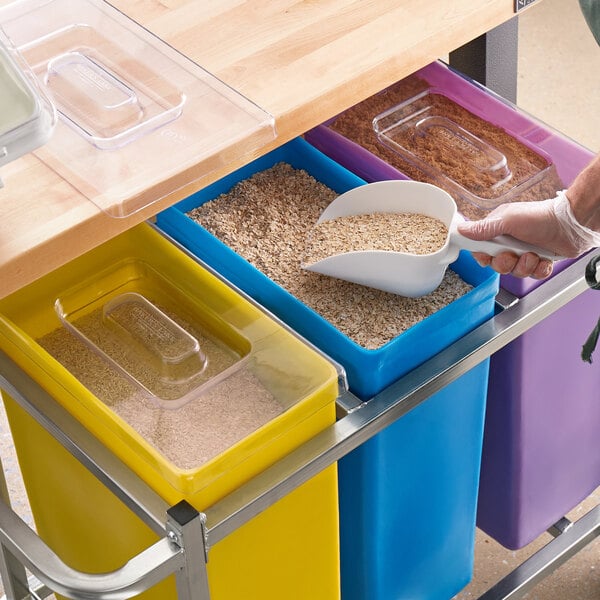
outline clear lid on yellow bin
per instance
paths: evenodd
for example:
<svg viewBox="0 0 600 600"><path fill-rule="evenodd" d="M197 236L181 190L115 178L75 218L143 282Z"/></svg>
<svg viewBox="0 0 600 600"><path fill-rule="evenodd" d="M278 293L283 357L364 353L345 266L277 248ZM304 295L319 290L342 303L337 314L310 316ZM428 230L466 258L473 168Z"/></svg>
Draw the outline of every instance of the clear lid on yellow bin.
<svg viewBox="0 0 600 600"><path fill-rule="evenodd" d="M275 138L274 120L272 116L220 80L102 0L17 0L0 9L0 24L27 62L57 109L60 117L56 132L38 156L103 211L114 217L125 217L149 205L175 190L201 178L234 157L236 151L241 157Z"/></svg>
<svg viewBox="0 0 600 600"><path fill-rule="evenodd" d="M432 88L414 96L376 116L373 120L373 128L379 141L446 190L482 209L490 210L503 203L515 200L522 192L545 178L552 166L550 160L538 152L527 155L517 154L509 148L497 145L494 140L484 139L471 131L461 122L455 109L458 105L449 97Z"/></svg>
<svg viewBox="0 0 600 600"><path fill-rule="evenodd" d="M237 371L244 369L252 351L252 342L229 324L224 317L199 304L196 311L186 307L182 292L143 261L125 261L62 293L55 301L55 310L63 325L85 343L88 349L107 363L109 369L128 380L137 390L138 394L150 400L154 406L167 409L176 409L201 396Z"/></svg>
<svg viewBox="0 0 600 600"><path fill-rule="evenodd" d="M56 111L40 88L33 74L1 28L0 29L0 167L46 143L50 137L56 123Z"/></svg>

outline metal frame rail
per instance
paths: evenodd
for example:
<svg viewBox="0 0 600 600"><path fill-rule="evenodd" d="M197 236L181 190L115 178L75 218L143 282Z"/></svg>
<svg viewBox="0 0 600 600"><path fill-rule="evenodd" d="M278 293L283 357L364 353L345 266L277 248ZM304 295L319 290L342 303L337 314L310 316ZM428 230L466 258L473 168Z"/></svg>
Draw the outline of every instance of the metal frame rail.
<svg viewBox="0 0 600 600"><path fill-rule="evenodd" d="M211 547L278 500L357 447L451 382L588 289L584 273L591 254L578 260L521 299L510 297L496 315L368 401L362 403L349 392L339 398L338 405L344 414L335 423L201 514L184 501L172 508L90 434L4 354L0 353L0 387L5 390L52 435L157 534L159 540L112 573L92 574L79 572L66 565L11 509L3 471L0 476L0 570L7 600L32 600L46 597L54 592L78 600L119 600L133 597L174 572L179 600L210 600L206 567ZM512 600L519 597L600 533L600 506L558 535L545 547L482 596L480 600Z"/></svg>

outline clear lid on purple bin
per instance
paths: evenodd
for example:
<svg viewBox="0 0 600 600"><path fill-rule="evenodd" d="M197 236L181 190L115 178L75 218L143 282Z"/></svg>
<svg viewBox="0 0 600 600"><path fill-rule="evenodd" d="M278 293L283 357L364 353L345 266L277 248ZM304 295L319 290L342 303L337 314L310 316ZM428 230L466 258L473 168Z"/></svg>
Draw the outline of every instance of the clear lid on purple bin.
<svg viewBox="0 0 600 600"><path fill-rule="evenodd" d="M17 0L0 8L0 23L37 78L38 82L57 108L59 121L51 141L36 155L102 210L114 217L126 217L180 188L199 180L226 162L250 153L275 138L274 117L103 0Z"/></svg>
<svg viewBox="0 0 600 600"><path fill-rule="evenodd" d="M455 196L485 210L490 210L504 203L514 201L523 191L540 182L552 167L550 159L536 152L535 161L531 160L531 152L517 155L509 149L499 146L468 129L455 115L451 107L454 101L433 89L429 89L414 96L377 115L373 120L373 128L379 141L429 178Z"/></svg>

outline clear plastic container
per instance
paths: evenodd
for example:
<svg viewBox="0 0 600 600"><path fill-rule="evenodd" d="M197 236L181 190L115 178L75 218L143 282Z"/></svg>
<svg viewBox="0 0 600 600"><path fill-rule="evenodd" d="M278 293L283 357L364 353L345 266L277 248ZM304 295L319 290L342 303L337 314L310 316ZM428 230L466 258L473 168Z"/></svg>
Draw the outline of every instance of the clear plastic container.
<svg viewBox="0 0 600 600"><path fill-rule="evenodd" d="M56 133L39 157L102 210L114 217L125 217L149 205L175 190L201 179L226 161L249 154L275 137L274 121L272 116L102 0L18 0L0 9L0 22L57 108L60 118Z"/></svg>
<svg viewBox="0 0 600 600"><path fill-rule="evenodd" d="M35 78L0 27L0 167L46 143L50 137L56 123L56 113L52 105L40 90Z"/></svg>
<svg viewBox="0 0 600 600"><path fill-rule="evenodd" d="M454 101L432 88L416 95L376 116L373 120L373 128L379 141L454 195L482 209L490 210L504 203L515 200L521 193L546 177L552 166L551 161L542 155L538 155L536 165L525 157L507 156L507 150L500 146L495 146L467 129L455 120L453 112ZM518 175L516 171L528 174L524 177Z"/></svg>

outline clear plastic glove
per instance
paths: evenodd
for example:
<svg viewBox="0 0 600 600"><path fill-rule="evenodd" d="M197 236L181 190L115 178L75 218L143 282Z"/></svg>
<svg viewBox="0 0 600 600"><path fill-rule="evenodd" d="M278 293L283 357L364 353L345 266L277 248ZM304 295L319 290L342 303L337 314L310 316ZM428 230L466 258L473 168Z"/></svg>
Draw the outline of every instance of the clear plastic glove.
<svg viewBox="0 0 600 600"><path fill-rule="evenodd" d="M541 247L563 257L576 257L591 249L600 245L600 234L579 224L575 218L565 191L560 191L555 198L534 202L523 202L504 204L495 209L484 220L465 222L458 225L459 232L466 237L478 240L488 240L502 234L510 235L522 241ZM541 279L548 277L552 271L552 262L533 253L527 253L519 257L509 252L504 252L495 257L480 253L473 253L474 258L483 266L490 266L501 274L511 274L518 277L530 277Z"/></svg>

